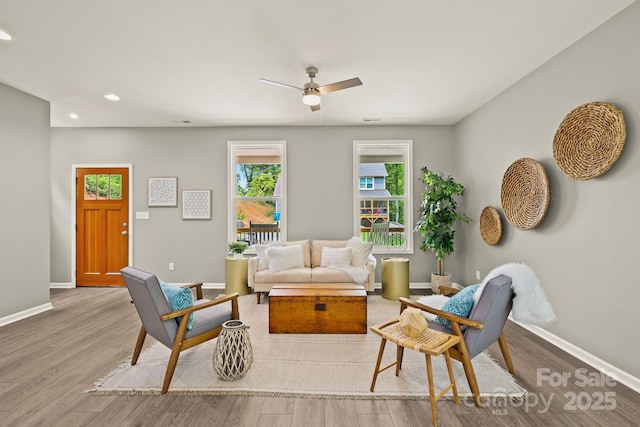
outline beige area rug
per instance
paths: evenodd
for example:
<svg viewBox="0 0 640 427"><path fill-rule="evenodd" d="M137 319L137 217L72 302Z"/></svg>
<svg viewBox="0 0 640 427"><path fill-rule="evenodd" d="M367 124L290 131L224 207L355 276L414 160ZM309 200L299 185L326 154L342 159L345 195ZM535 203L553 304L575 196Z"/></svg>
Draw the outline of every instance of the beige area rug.
<svg viewBox="0 0 640 427"><path fill-rule="evenodd" d="M401 374L396 378L394 367L379 374L374 393L369 391L381 338L370 331L366 334L268 334L268 299L258 306L254 295L247 295L239 298L241 320L248 324L254 357L253 365L243 378L226 382L217 377L212 366L212 357L216 339L181 353L168 394L248 395L367 399L424 399L428 394L424 354L406 349ZM128 360L96 384L95 388L87 391L102 394L159 394L170 352L168 348L157 343L142 353L135 367ZM514 378L486 355L482 353L472 360L482 395L515 399L523 397L527 392L515 382ZM379 296L368 296L368 326L377 325L398 316L400 303L383 299ZM442 390L449 383L444 357L432 357L436 391ZM452 360L460 396L471 396L462 365ZM392 362L395 355L395 345L387 343L382 366Z"/></svg>

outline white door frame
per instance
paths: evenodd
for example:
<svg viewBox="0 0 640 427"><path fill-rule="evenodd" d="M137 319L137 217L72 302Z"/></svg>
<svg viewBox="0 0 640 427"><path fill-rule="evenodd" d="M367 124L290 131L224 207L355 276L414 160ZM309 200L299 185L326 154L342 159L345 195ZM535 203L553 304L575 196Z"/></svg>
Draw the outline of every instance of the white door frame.
<svg viewBox="0 0 640 427"><path fill-rule="evenodd" d="M71 183L71 222L70 226L71 238L71 287L76 289L76 204L77 200L76 195L76 173L78 168L124 168L128 169L129 177L128 210L129 208L128 217L129 230L128 237L128 264L133 266L133 243L134 225L132 221L133 215L133 164L72 164Z"/></svg>

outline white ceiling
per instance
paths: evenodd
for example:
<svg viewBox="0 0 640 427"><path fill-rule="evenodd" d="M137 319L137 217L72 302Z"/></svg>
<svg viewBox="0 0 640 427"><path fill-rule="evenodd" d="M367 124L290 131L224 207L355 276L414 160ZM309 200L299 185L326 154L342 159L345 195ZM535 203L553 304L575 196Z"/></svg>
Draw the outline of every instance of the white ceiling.
<svg viewBox="0 0 640 427"><path fill-rule="evenodd" d="M191 0L66 0L54 1L0 0L0 28L13 36L12 41L0 41L0 81L51 102L51 126L211 126L364 124L363 118L380 118L379 124L454 124L636 0L408 0L397 2L374 0L253 0L237 1ZM323 95L321 111L313 112L301 103L301 95L295 90L257 82L260 77L302 87L308 80L303 71L311 64L320 68L316 82L322 85L359 76L364 85ZM107 101L102 95L113 92L122 98L117 102ZM77 113L79 119L70 119L69 113Z"/></svg>

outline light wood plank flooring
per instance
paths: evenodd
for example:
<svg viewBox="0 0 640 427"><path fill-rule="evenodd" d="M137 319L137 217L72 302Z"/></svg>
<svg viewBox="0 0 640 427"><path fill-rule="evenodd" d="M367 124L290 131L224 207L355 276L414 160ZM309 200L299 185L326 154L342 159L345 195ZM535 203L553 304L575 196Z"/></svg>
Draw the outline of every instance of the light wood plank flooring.
<svg viewBox="0 0 640 427"><path fill-rule="evenodd" d="M430 410L426 401L386 400L350 400L224 396L97 396L82 392L131 355L139 327L139 320L124 288L80 288L50 291L53 310L0 328L0 426L240 426L333 426L431 426ZM516 325L509 323L506 328L519 383L530 392L526 402L488 402L481 410L466 402L456 406L452 401L438 401L438 417L441 426L640 426L640 396L621 384L581 386L575 377L576 371L597 375L593 369ZM547 369L551 375L572 374L567 384L555 387L548 381L539 381L539 369ZM490 351L497 360L502 360L496 344ZM207 297L213 297L217 292L205 289Z"/></svg>

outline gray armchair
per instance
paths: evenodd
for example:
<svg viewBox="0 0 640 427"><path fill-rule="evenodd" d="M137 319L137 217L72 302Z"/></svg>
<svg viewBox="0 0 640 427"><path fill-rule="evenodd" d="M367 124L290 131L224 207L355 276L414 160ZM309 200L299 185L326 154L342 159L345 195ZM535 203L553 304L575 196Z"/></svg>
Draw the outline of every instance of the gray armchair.
<svg viewBox="0 0 640 427"><path fill-rule="evenodd" d="M511 278L504 275L499 275L489 280L486 285L479 300L474 306L468 318L461 317L429 307L404 297L400 298L401 306L401 312L408 306L415 307L451 321L450 327L434 322L428 321L430 328L461 337L460 343L450 349L450 355L463 364L464 370L477 407L481 407L479 389L471 360L493 343L498 341L506 365L511 375L515 373L507 342L503 332L503 328L512 307L512 300L514 295L511 285ZM457 293L457 289L441 286L440 293Z"/></svg>
<svg viewBox="0 0 640 427"><path fill-rule="evenodd" d="M176 311L172 310L156 276L132 267L124 267L121 272L133 302L141 320L142 324L134 351L131 364L136 364L144 343L147 333L172 350L171 352L162 388L162 395L167 393L181 351L182 351L217 337L222 329L222 325L226 320L239 319L238 302L238 293L231 294L214 300L203 299L201 283L185 285L196 291L196 300L194 306ZM187 330L188 319L192 312L195 319L191 330ZM175 320L181 316L180 324Z"/></svg>

